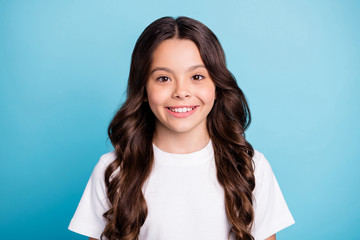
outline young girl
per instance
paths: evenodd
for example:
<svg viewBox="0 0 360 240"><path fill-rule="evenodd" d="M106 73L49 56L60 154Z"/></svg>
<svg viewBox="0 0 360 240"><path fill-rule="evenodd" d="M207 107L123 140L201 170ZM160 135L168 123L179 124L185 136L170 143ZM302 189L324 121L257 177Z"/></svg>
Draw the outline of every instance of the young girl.
<svg viewBox="0 0 360 240"><path fill-rule="evenodd" d="M132 56L127 93L127 99L110 123L108 133L115 150L101 157L90 178L75 214L68 229L95 239L142 240L176 240L275 239L275 233L294 223L268 161L246 141L244 133L250 122L250 112L243 93L238 86L233 76L226 67L223 49L214 33L198 21L184 17L176 18L165 17L155 21L146 28L137 41Z"/></svg>

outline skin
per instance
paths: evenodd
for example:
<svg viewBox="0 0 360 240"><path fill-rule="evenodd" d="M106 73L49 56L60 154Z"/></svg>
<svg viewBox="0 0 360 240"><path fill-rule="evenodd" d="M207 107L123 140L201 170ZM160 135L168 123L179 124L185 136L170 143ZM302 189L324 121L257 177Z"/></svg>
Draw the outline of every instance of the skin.
<svg viewBox="0 0 360 240"><path fill-rule="evenodd" d="M149 78L146 83L147 99L150 107L156 118L156 126L153 140L155 145L164 151L174 153L188 153L200 150L207 144L210 139L206 126L206 119L213 106L216 97L215 86L202 60L197 46L190 40L171 39L163 41L154 52ZM188 116L179 118L170 113L167 108L178 106L196 106L195 111ZM266 240L276 240L275 234L270 237ZM89 240L97 240L94 238L89 238Z"/></svg>
<svg viewBox="0 0 360 240"><path fill-rule="evenodd" d="M275 234L266 239L267 240L276 240L276 235Z"/></svg>
<svg viewBox="0 0 360 240"><path fill-rule="evenodd" d="M156 124L153 141L155 145L164 151L174 153L188 153L200 150L207 144L210 139L206 126L206 119L213 106L215 99L215 86L202 60L198 49L194 42L188 40L170 39L162 42L153 53L153 59L150 72L150 76L146 83L147 100L152 111L156 117ZM168 109L168 107L183 107L181 106L195 107L190 116L182 117L175 117Z"/></svg>

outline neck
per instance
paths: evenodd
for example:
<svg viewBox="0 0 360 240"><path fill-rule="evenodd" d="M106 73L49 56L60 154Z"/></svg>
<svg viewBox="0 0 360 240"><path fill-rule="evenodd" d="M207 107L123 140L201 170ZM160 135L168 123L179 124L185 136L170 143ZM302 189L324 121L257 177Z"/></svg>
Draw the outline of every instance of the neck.
<svg viewBox="0 0 360 240"><path fill-rule="evenodd" d="M166 132L166 133L159 130L155 130L154 135L153 141L156 146L160 149L166 152L173 153L181 154L190 153L201 150L203 148L207 145L210 139L209 135L205 126L205 130L200 133L198 131L182 133L171 132L173 133Z"/></svg>

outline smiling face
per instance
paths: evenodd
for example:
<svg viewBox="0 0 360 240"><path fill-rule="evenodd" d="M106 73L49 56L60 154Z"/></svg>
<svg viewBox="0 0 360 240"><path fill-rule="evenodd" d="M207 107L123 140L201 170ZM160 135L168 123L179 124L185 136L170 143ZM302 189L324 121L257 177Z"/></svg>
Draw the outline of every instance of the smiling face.
<svg viewBox="0 0 360 240"><path fill-rule="evenodd" d="M159 137L162 134L188 134L202 136L207 133L206 122L207 117L213 106L215 98L215 86L202 60L198 49L195 43L189 40L179 39L170 39L162 42L154 51L152 61L149 77L146 83L147 100L152 111L156 117L156 126L155 131Z"/></svg>

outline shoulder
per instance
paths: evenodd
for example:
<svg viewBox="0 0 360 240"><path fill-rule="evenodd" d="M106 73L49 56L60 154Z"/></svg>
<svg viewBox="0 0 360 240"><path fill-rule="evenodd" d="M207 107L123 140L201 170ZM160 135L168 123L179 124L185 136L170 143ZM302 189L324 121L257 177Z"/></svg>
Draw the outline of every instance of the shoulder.
<svg viewBox="0 0 360 240"><path fill-rule="evenodd" d="M94 177L100 177L102 178L107 167L116 159L116 155L115 151L111 151L111 152L106 153L100 156L100 157L93 171L92 175L94 175Z"/></svg>
<svg viewBox="0 0 360 240"><path fill-rule="evenodd" d="M111 151L111 152L106 153L102 155L101 156L99 162L100 164L100 162L106 167L110 164L116 159L116 155L115 151Z"/></svg>
<svg viewBox="0 0 360 240"><path fill-rule="evenodd" d="M255 178L256 186L255 192L260 188L264 181L268 183L269 183L273 180L274 176L274 175L273 171L269 162L264 155L264 154L256 150L254 150L253 162L254 170L254 174Z"/></svg>
<svg viewBox="0 0 360 240"><path fill-rule="evenodd" d="M266 158L265 158L264 154L256 150L254 150L253 163L255 175L256 175L262 172L267 170L271 170L271 168L270 164Z"/></svg>

